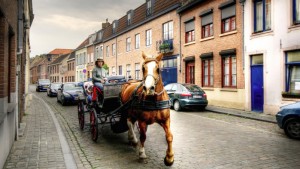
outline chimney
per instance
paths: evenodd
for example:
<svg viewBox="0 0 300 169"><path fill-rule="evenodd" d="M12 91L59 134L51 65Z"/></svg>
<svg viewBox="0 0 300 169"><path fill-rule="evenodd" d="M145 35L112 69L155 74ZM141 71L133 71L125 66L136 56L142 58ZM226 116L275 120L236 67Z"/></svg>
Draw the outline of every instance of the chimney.
<svg viewBox="0 0 300 169"><path fill-rule="evenodd" d="M108 23L108 18L107 18L105 23L102 23L102 29L104 29L110 25L109 21Z"/></svg>

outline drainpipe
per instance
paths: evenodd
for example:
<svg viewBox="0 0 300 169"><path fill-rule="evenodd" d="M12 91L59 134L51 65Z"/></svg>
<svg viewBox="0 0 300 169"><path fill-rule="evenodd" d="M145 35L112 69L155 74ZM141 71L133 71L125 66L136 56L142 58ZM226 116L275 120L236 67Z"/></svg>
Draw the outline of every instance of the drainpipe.
<svg viewBox="0 0 300 169"><path fill-rule="evenodd" d="M240 5L241 3L242 9L242 57L243 71L244 73L245 65L245 56L244 52L245 54L244 38L244 12L245 14L244 9L244 5L246 1L247 0L239 0Z"/></svg>
<svg viewBox="0 0 300 169"><path fill-rule="evenodd" d="M179 60L180 58L179 65L179 71L180 75L182 71L181 69L182 65L181 61L182 63L182 54L181 39L181 14L179 14ZM182 75L181 76L182 78Z"/></svg>

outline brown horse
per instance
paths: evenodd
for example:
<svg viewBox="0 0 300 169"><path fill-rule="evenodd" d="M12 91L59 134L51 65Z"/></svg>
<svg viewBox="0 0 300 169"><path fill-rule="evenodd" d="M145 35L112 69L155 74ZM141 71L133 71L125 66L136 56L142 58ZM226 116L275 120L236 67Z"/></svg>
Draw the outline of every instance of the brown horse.
<svg viewBox="0 0 300 169"><path fill-rule="evenodd" d="M166 139L168 146L165 159L164 158L165 165L170 166L174 163L174 155L172 146L173 136L170 129L170 113L169 98L167 93L164 89L160 72L159 63L161 60L163 55L161 54L154 58L148 58L143 52L142 54L144 60L143 67L142 65L143 78L142 82L134 82L124 85L122 89L121 96L122 103L124 104L131 100L133 95L137 95L135 100L127 111L128 115L127 123L129 128L128 135L129 141L135 144L138 142L134 131L135 122L137 121L138 123L140 135L139 158L143 159L147 158L144 147L144 143L146 139L146 134L147 126L155 122L162 126L165 132Z"/></svg>

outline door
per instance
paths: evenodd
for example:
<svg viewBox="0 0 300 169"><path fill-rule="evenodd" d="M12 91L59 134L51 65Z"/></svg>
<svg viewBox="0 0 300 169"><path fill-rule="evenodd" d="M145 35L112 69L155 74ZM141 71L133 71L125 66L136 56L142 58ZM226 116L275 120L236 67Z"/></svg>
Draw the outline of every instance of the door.
<svg viewBox="0 0 300 169"><path fill-rule="evenodd" d="M171 67L169 68L162 68L161 71L162 78L164 85L166 85L172 83L176 83L177 81L177 68L175 67Z"/></svg>
<svg viewBox="0 0 300 169"><path fill-rule="evenodd" d="M251 107L252 111L259 112L263 112L264 98L263 81L263 65L252 65L251 68Z"/></svg>
<svg viewBox="0 0 300 169"><path fill-rule="evenodd" d="M196 84L195 83L195 63L193 62L189 62L187 63L186 64L186 83Z"/></svg>

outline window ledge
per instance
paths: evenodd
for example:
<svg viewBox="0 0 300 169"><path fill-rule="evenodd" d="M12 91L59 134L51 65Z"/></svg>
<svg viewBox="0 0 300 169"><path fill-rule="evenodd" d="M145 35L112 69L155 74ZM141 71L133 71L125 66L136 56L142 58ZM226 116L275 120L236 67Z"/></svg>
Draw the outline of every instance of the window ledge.
<svg viewBox="0 0 300 169"><path fill-rule="evenodd" d="M196 43L194 40L193 42L185 43L184 46L187 46L192 45Z"/></svg>
<svg viewBox="0 0 300 169"><path fill-rule="evenodd" d="M214 36L212 36L210 37L204 38L199 41L202 42L214 39Z"/></svg>
<svg viewBox="0 0 300 169"><path fill-rule="evenodd" d="M234 31L233 31L221 34L218 36L222 37L234 34L238 33L237 32L237 30L236 30Z"/></svg>
<svg viewBox="0 0 300 169"><path fill-rule="evenodd" d="M208 91L214 91L214 88L210 87L202 87L203 90Z"/></svg>
<svg viewBox="0 0 300 169"><path fill-rule="evenodd" d="M296 24L298 25L292 25L288 28L288 32L295 31L296 30L300 30L300 24Z"/></svg>
<svg viewBox="0 0 300 169"><path fill-rule="evenodd" d="M239 90L235 89L227 88L222 88L224 89L220 89L220 91L229 92L237 92Z"/></svg>
<svg viewBox="0 0 300 169"><path fill-rule="evenodd" d="M251 39L256 38L267 36L273 36L274 34L273 30L271 30L262 32L254 33L256 32L252 33L251 38Z"/></svg>

